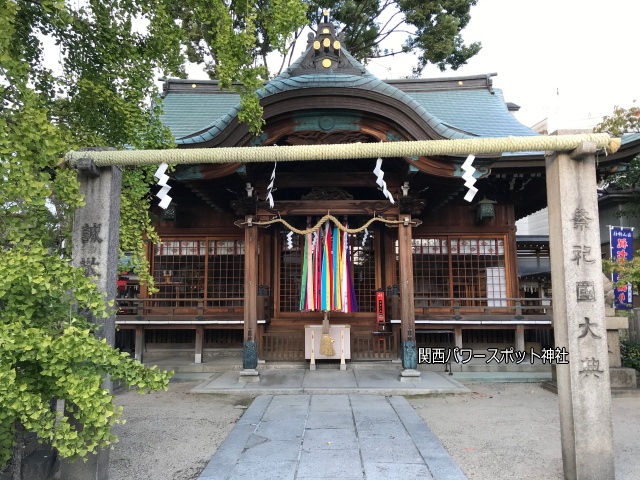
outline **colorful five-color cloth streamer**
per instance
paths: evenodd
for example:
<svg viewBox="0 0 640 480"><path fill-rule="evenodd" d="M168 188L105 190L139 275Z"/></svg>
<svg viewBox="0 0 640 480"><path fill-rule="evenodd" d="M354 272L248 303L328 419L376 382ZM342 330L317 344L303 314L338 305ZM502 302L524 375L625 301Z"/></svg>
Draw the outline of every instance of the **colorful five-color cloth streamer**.
<svg viewBox="0 0 640 480"><path fill-rule="evenodd" d="M348 234L339 230L337 226L333 227L327 222L325 227L320 229L314 241L311 233L306 235L302 257L302 277L300 307L300 311L330 311L353 312L358 311L351 271L351 260Z"/></svg>

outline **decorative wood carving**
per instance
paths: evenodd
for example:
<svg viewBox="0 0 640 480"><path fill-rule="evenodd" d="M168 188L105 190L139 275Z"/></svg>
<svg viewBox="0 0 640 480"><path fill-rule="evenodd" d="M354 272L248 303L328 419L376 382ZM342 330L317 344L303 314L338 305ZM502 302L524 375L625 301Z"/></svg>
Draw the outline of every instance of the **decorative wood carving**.
<svg viewBox="0 0 640 480"><path fill-rule="evenodd" d="M237 215L250 215L256 213L256 198L252 197L248 197L244 196L246 197L241 197L235 200L231 201L230 205L231 207Z"/></svg>
<svg viewBox="0 0 640 480"><path fill-rule="evenodd" d="M399 198L399 209L401 214L420 215L422 211L426 205L426 200L409 196L404 196Z"/></svg>
<svg viewBox="0 0 640 480"><path fill-rule="evenodd" d="M366 143L373 141L373 137L364 133L356 131L340 131L327 132L323 131L308 131L296 132L288 135L282 140L291 145L314 145L337 144Z"/></svg>
<svg viewBox="0 0 640 480"><path fill-rule="evenodd" d="M301 200L297 201L276 201L274 209L270 209L268 203L259 201L257 215L323 215L329 212L335 215L379 215L398 214L398 209L397 205L391 205L388 201L366 200L361 201L347 200L325 200L321 201L313 200Z"/></svg>
<svg viewBox="0 0 640 480"><path fill-rule="evenodd" d="M353 200L353 196L344 190L336 187L326 186L328 187L314 187L309 194L302 196L302 200Z"/></svg>

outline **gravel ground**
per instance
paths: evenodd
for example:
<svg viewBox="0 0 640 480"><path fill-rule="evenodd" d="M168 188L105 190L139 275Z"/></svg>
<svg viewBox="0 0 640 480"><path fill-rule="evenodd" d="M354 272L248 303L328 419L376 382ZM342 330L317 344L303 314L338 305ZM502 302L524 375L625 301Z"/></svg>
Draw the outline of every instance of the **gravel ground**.
<svg viewBox="0 0 640 480"><path fill-rule="evenodd" d="M474 393L460 396L414 397L408 399L471 480L562 479L562 468L557 397L536 384L470 384L466 384ZM118 394L117 403L124 406L127 423L114 429L120 440L111 453L110 480L194 480L229 433L252 399L238 396L193 394L188 393L198 382L170 384L169 391L142 395L129 391ZM640 480L640 398L613 398L613 414L617 480Z"/></svg>
<svg viewBox="0 0 640 480"><path fill-rule="evenodd" d="M485 480L506 480L535 479L554 480L563 478L558 404L556 395L543 389L537 384L493 383L464 383L473 393L459 396L417 397L408 400L429 426L470 479ZM640 398L613 398L613 416L616 480L640 480Z"/></svg>
<svg viewBox="0 0 640 480"><path fill-rule="evenodd" d="M117 425L113 430L120 440L110 454L109 480L186 480L195 479L254 398L229 395L188 394L200 382L170 383L169 390L141 395L132 390L117 395L116 404L124 406L123 417L127 422L123 425Z"/></svg>

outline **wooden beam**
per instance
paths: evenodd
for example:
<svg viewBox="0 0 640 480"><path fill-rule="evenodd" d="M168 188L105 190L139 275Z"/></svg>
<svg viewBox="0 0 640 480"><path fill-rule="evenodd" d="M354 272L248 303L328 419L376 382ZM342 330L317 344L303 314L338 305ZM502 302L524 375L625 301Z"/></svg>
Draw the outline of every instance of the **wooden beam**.
<svg viewBox="0 0 640 480"><path fill-rule="evenodd" d="M311 175L308 173L277 173L277 184L278 188L310 188L322 186L343 187L360 187L377 188L376 179L375 175L371 172L333 172L329 173L321 172L315 172ZM401 183L399 175L385 172L384 180L385 180L389 189L394 188L398 188ZM265 189L268 184L268 176L264 180L256 182L256 187Z"/></svg>
<svg viewBox="0 0 640 480"><path fill-rule="evenodd" d="M323 215L329 212L334 215L366 215L371 216L374 214L397 215L398 211L397 204L393 205L385 200L299 200L295 201L285 201L275 202L275 207L271 210L266 202L260 202L258 205L258 215L273 215L278 213L283 216L288 215Z"/></svg>

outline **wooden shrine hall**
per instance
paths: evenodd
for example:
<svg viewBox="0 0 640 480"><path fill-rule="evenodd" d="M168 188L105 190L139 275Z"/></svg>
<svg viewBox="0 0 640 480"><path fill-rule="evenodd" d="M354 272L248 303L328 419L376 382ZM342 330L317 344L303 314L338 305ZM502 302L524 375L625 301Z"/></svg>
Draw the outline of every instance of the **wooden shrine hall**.
<svg viewBox="0 0 640 480"><path fill-rule="evenodd" d="M119 346L134 349L137 357L158 348L193 351L198 363L209 350L240 346L249 339L256 343L258 358L266 360L303 360L313 348L315 359L356 360L400 358L401 341L415 341L419 346L446 345L469 348L510 345L523 352L529 344L549 342L553 304L550 298L520 298L515 221L546 207L544 152L477 155L472 164L477 192L471 201L464 199L469 189L465 184L466 156L422 156L379 159L178 165L169 175L172 201L166 209L152 207L160 242L147 248L157 292L152 295L125 271L119 279ZM238 119L238 94L220 90L217 81L165 79L163 122L171 129L179 149L254 146L318 145L450 139L538 135L514 119L499 89L492 87L492 74L458 78L379 80L346 52L332 24L325 17L301 58L258 92L264 111L263 133L254 137ZM640 142L636 140L601 160L602 167L625 161ZM319 344L326 333L333 339L334 356L320 354ZM330 330L321 327L326 313ZM334 219L318 224L328 214Z"/></svg>

